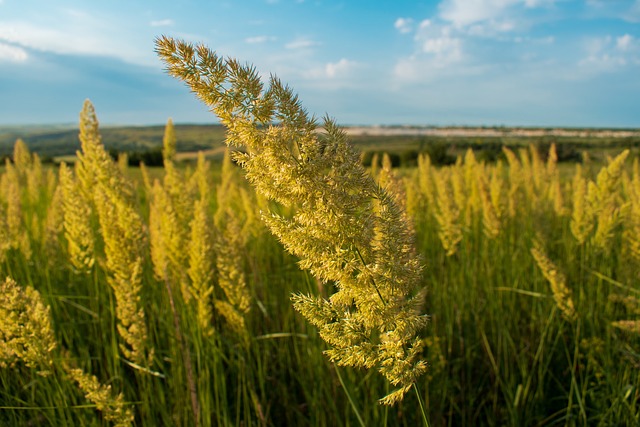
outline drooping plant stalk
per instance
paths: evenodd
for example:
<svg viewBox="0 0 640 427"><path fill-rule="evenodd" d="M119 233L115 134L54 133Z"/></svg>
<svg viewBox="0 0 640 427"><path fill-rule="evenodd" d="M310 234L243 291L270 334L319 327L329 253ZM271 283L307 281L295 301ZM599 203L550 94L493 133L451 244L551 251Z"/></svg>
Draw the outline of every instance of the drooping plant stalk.
<svg viewBox="0 0 640 427"><path fill-rule="evenodd" d="M163 36L156 43L156 49L171 75L181 79L215 112L228 130L227 144L246 147L248 153L236 155L236 159L245 169L247 178L259 193L286 206L296 206L296 211L291 218L273 214L264 216L267 225L290 252L300 258L300 267L309 270L320 282L333 282L338 290L327 299L315 296L297 294L293 297L294 307L319 329L321 336L331 347L326 353L330 360L340 365L375 368L399 388L382 399L381 403L392 404L400 400L428 368L422 357L423 344L419 336L427 321L420 309L424 295L421 283L421 265L414 249L413 234L404 212L389 189L380 187L360 164L359 154L347 141L345 133L328 117L323 120L322 126L303 109L296 95L274 76L265 87L254 68L242 65L234 59L223 59L204 46L195 46Z"/></svg>

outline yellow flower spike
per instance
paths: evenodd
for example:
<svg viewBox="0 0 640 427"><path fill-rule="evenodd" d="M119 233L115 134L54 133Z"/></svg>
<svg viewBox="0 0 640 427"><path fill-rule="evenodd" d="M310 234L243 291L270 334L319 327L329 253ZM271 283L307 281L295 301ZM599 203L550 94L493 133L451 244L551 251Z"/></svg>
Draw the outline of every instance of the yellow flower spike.
<svg viewBox="0 0 640 427"><path fill-rule="evenodd" d="M208 215L208 199L204 197L194 203L194 216L191 222L191 236L189 248L189 265L188 274L191 280L190 293L196 302L196 314L198 325L206 337L214 334L213 323L213 305L212 300L213 292L214 264L213 237L211 231L213 224Z"/></svg>
<svg viewBox="0 0 640 427"><path fill-rule="evenodd" d="M622 216L621 210L623 206L620 186L624 163L629 154L629 150L625 150L614 159L610 160L608 165L602 168L598 174L595 183L590 183L587 193L587 198L590 210L597 219L597 224L595 233L593 237L593 241L595 245L603 250L608 251L610 242L613 237L615 227L620 223Z"/></svg>
<svg viewBox="0 0 640 427"><path fill-rule="evenodd" d="M570 225L571 231L579 244L583 244L587 239L591 233L594 227L594 218L591 210L588 204L587 197L587 180L582 175L582 168L578 163L572 182L572 203L573 207Z"/></svg>
<svg viewBox="0 0 640 427"><path fill-rule="evenodd" d="M265 87L253 67L240 65L236 60L225 60L203 46L196 47L164 36L156 41L156 50L172 75L183 80L218 116L227 129L227 144L234 146L246 145L247 153L237 155L237 160L245 169L247 178L259 194L298 210L290 217L264 216L268 226L289 251L300 258L300 266L309 270L320 282L333 281L338 289L328 300L302 296L294 296L294 307L319 328L321 335L332 347L335 363L375 367L392 384L398 387L383 403L397 403L425 371L426 365L421 358L421 342L418 337L428 318L420 313L421 291L421 265L415 252L412 233L404 212L392 195L378 185L360 163L360 156L348 143L345 133L328 117L323 120L323 133L318 133L318 123L306 113L295 94L273 76Z"/></svg>
<svg viewBox="0 0 640 427"><path fill-rule="evenodd" d="M38 374L47 375L52 371L53 359L52 353L56 346L49 310L42 301L39 292L30 287L23 288L10 278L6 278L4 282L0 283L0 368L15 366L16 362L21 362L28 366L39 370Z"/></svg>
<svg viewBox="0 0 640 427"><path fill-rule="evenodd" d="M507 211L510 218L514 218L517 214L517 210L522 208L520 193L520 189L523 183L523 175L522 166L516 155L507 146L502 148L508 163L509 169L509 179L508 202Z"/></svg>
<svg viewBox="0 0 640 427"><path fill-rule="evenodd" d="M418 159L418 168L419 186L421 194L425 201L426 207L426 211L433 211L435 204L436 191L433 182L433 170L430 158L428 154L421 154Z"/></svg>
<svg viewBox="0 0 640 427"><path fill-rule="evenodd" d="M12 155L13 162L20 175L24 176L31 167L32 163L32 156L27 146L22 139L18 138L14 144L13 157Z"/></svg>
<svg viewBox="0 0 640 427"><path fill-rule="evenodd" d="M59 170L59 179L62 196L63 216L64 220L63 224L66 238L68 245L69 259L74 268L79 272L86 272L91 269L95 261L95 238L93 229L90 222L91 216L91 210L90 206L82 196L71 170L67 167L65 163L62 163Z"/></svg>
<svg viewBox="0 0 640 427"><path fill-rule="evenodd" d="M89 101L85 101L80 117L80 137L82 152L78 153L77 173L79 185L88 203L80 208L90 211L94 209L97 215L103 242L109 284L115 296L116 304L117 329L123 341L119 346L125 357L142 366L149 366L153 359L153 349L148 348L147 329L140 296L142 284L142 268L147 242L145 229L142 219L134 207L133 187L125 178L122 172L107 153L102 145L97 118L93 106Z"/></svg>
<svg viewBox="0 0 640 427"><path fill-rule="evenodd" d="M576 315L570 291L566 285L566 279L563 273L561 273L557 267L547 256L541 243L535 239L531 252L538 266L550 285L554 299L564 318L569 321L576 320Z"/></svg>
<svg viewBox="0 0 640 427"><path fill-rule="evenodd" d="M444 248L447 256L455 255L459 243L463 237L460 221L460 210L453 199L451 185L449 181L450 169L442 169L434 174L437 191L437 209L435 215L439 227L438 234Z"/></svg>
<svg viewBox="0 0 640 427"><path fill-rule="evenodd" d="M171 161L175 161L176 149L176 145L177 139L175 134L175 130L173 122L170 117L167 121L163 137L163 147L162 152L165 163Z"/></svg>
<svg viewBox="0 0 640 427"><path fill-rule="evenodd" d="M78 386L85 394L86 399L93 403L98 411L102 413L105 420L112 422L114 427L127 427L132 425L134 421L134 416L130 405L124 402L124 396L120 394L114 397L110 385L106 386L100 383L96 377L86 373L80 369L73 369L69 368L68 373Z"/></svg>

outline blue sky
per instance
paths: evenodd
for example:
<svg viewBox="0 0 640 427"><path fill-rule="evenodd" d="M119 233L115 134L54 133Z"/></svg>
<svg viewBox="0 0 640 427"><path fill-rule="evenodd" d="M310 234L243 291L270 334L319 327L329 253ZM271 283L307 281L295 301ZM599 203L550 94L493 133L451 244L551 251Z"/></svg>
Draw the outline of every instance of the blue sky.
<svg viewBox="0 0 640 427"><path fill-rule="evenodd" d="M0 124L75 123L85 98L91 99L103 124L163 124L169 116L176 122L209 123L217 121L181 83L166 75L153 51L155 37L163 34L206 45L224 55L252 63L266 76L273 72L295 89L309 111L319 116L327 113L342 124L488 125L620 127L640 127L640 0L445 0L429 2L394 0L369 1L293 0L198 1L194 0L146 1L0 0Z"/></svg>

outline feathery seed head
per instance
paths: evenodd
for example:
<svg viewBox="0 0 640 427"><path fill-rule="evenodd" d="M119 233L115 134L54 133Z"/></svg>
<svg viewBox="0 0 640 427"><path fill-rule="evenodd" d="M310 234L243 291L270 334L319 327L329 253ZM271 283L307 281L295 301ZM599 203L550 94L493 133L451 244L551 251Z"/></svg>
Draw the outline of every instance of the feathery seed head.
<svg viewBox="0 0 640 427"><path fill-rule="evenodd" d="M100 383L96 377L86 373L80 369L68 369L68 372L72 379L77 383L79 388L85 393L86 399L96 405L96 409L101 412L106 420L112 422L115 427L127 427L132 425L134 421L134 415L129 405L124 402L124 396L120 394L114 397L110 385L106 386Z"/></svg>
<svg viewBox="0 0 640 427"><path fill-rule="evenodd" d="M246 172L247 178L260 194L288 206L299 208L291 218L265 217L268 226L290 252L299 255L301 267L309 269L320 281L334 281L339 289L329 300L320 300L332 315L328 318L317 317L312 299L294 298L294 306L319 327L321 336L332 346L330 360L357 366L374 366L399 389L388 400L388 404L399 400L424 370L420 357L420 341L415 338L427 320L419 312L412 298L420 287L420 264L413 249L412 235L404 213L391 194L379 187L360 163L360 156L347 142L345 133L329 118L323 120L324 133L317 133L317 121L309 117L295 94L273 76L265 89L255 68L221 58L203 46L194 47L186 43L163 37L156 41L156 50L167 66L169 73L185 81L198 96L217 114L228 129L227 143L234 146L245 145L248 153L236 156ZM366 341L385 333L385 341L372 346Z"/></svg>
<svg viewBox="0 0 640 427"><path fill-rule="evenodd" d="M26 145L22 139L18 138L14 144L13 157L12 155L13 162L20 175L24 175L30 169L32 162L32 158L31 153Z"/></svg>
<svg viewBox="0 0 640 427"><path fill-rule="evenodd" d="M56 346L49 310L44 304L38 291L30 287L23 288L10 278L6 278L4 282L0 283L0 367L12 366L19 362L23 362L28 366L39 370L39 374L48 375L53 364L52 352Z"/></svg>
<svg viewBox="0 0 640 427"><path fill-rule="evenodd" d="M543 248L542 244L537 240L535 240L531 252L537 264L544 276L550 284L554 299L563 316L566 320L571 321L576 320L576 315L570 290L566 287L566 279L564 275L548 257Z"/></svg>
<svg viewBox="0 0 640 427"><path fill-rule="evenodd" d="M175 160L176 149L176 145L177 139L176 140L175 130L173 122L171 118L169 118L166 124L163 139L163 148L162 152L165 163Z"/></svg>
<svg viewBox="0 0 640 427"><path fill-rule="evenodd" d="M92 211L90 206L82 196L72 172L63 162L59 170L59 178L63 203L63 212L65 236L68 243L69 258L74 268L80 272L86 272L92 268L95 261L95 238L93 228L90 223L91 219Z"/></svg>
<svg viewBox="0 0 640 427"><path fill-rule="evenodd" d="M640 335L640 320L621 320L619 321L615 321L611 323L612 326L622 330L628 332L638 335Z"/></svg>
<svg viewBox="0 0 640 427"><path fill-rule="evenodd" d="M462 228L460 222L460 210L453 197L448 177L450 170L443 169L438 172L434 173L436 186L438 195L437 198L435 217L439 226L438 234L448 257L455 254L459 243L463 237Z"/></svg>
<svg viewBox="0 0 640 427"><path fill-rule="evenodd" d="M212 319L213 309L212 304L214 265L213 237L211 231L213 224L208 215L207 205L209 201L205 198L195 201L194 216L191 222L191 237L189 247L189 265L188 274L191 280L189 292L196 302L198 324L206 336L213 335Z"/></svg>

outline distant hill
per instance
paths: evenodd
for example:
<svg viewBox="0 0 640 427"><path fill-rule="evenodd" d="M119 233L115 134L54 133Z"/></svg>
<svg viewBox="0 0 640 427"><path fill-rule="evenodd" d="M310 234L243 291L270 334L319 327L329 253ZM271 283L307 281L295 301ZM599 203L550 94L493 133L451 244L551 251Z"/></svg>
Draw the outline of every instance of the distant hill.
<svg viewBox="0 0 640 427"><path fill-rule="evenodd" d="M490 150L499 154L502 146L527 146L530 142L543 147L555 142L571 150L601 148L640 147L640 129L540 128L476 127L394 126L352 126L344 128L353 143L364 152L395 151L429 152L434 146L447 147L459 154L468 148ZM16 138L22 138L32 152L36 152L42 157L55 157L73 155L80 148L77 125L64 125L44 126L10 126L0 127L0 156L11 155ZM162 147L164 125L151 126L102 126L101 131L104 147L122 152L143 152ZM178 142L177 149L187 159L199 150L218 155L224 146L225 130L221 125L176 124L175 128Z"/></svg>
<svg viewBox="0 0 640 427"><path fill-rule="evenodd" d="M62 156L74 154L80 147L77 127L65 126L13 126L9 127L0 127L0 156L11 155L17 137L23 139L31 151L36 152L41 156ZM143 151L153 148L161 147L164 130L164 124L155 126L143 126L101 127L102 140L106 148L121 151ZM175 125L179 152L187 152L212 149L224 145L225 131L221 125L179 125Z"/></svg>

